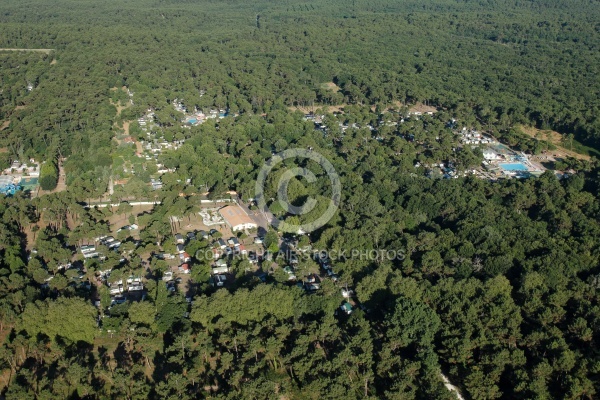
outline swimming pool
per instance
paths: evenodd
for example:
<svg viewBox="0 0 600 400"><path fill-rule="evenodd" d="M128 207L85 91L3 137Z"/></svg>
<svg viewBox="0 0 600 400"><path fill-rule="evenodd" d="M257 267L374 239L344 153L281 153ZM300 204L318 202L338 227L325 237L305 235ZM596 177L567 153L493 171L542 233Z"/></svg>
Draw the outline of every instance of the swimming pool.
<svg viewBox="0 0 600 400"><path fill-rule="evenodd" d="M528 171L528 169L524 164L520 163L500 163L499 166L506 171Z"/></svg>

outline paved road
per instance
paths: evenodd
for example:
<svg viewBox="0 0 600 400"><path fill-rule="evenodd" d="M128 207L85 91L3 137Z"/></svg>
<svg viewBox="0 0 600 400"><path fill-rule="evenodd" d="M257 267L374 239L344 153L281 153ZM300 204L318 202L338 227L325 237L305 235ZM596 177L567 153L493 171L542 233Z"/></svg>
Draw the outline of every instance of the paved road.
<svg viewBox="0 0 600 400"><path fill-rule="evenodd" d="M259 227L265 230L265 232L269 230L271 224L269 223L276 217L268 211L264 211L256 210L254 211L249 209L247 205L237 196L236 202L253 220L257 223Z"/></svg>

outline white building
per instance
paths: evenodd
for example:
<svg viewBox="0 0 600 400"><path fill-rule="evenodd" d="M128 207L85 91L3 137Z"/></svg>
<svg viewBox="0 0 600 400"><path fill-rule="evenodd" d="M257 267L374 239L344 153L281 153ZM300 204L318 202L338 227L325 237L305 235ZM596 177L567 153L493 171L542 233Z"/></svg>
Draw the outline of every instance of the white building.
<svg viewBox="0 0 600 400"><path fill-rule="evenodd" d="M232 231L238 231L242 230L247 229L257 228L258 226L239 205L231 205L222 208L219 211L226 223L231 227Z"/></svg>
<svg viewBox="0 0 600 400"><path fill-rule="evenodd" d="M500 158L500 156L495 152L489 149L487 149L483 151L483 155L484 159L490 161L495 160L499 160Z"/></svg>

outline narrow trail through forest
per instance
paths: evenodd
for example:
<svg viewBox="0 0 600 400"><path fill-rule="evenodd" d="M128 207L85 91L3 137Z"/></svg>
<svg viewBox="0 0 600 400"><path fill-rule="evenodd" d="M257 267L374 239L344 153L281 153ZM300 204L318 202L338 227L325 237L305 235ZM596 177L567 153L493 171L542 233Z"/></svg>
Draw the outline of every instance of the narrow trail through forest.
<svg viewBox="0 0 600 400"><path fill-rule="evenodd" d="M447 389L455 394L458 400L465 400L460 393L459 389L451 383L450 382L448 378L442 373L440 371L440 375L443 381L445 386Z"/></svg>
<svg viewBox="0 0 600 400"><path fill-rule="evenodd" d="M0 51L6 51L25 52L41 52L47 54L55 50L53 49L35 49L15 48L0 48Z"/></svg>

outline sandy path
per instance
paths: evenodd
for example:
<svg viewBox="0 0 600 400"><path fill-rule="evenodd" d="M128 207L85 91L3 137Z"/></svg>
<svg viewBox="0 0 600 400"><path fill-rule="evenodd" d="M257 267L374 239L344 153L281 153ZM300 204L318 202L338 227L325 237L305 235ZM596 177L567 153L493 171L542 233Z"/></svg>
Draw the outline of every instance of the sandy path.
<svg viewBox="0 0 600 400"><path fill-rule="evenodd" d="M53 49L38 49L10 48L0 48L0 51L4 51L31 52L41 52L47 54L55 50Z"/></svg>
<svg viewBox="0 0 600 400"><path fill-rule="evenodd" d="M448 390L454 393L459 400L466 400L462 397L458 388L450 383L449 379L442 373L440 373L441 376L445 386Z"/></svg>
<svg viewBox="0 0 600 400"><path fill-rule="evenodd" d="M135 139L136 151L139 154L143 154L143 150L142 143L140 141L136 140Z"/></svg>

